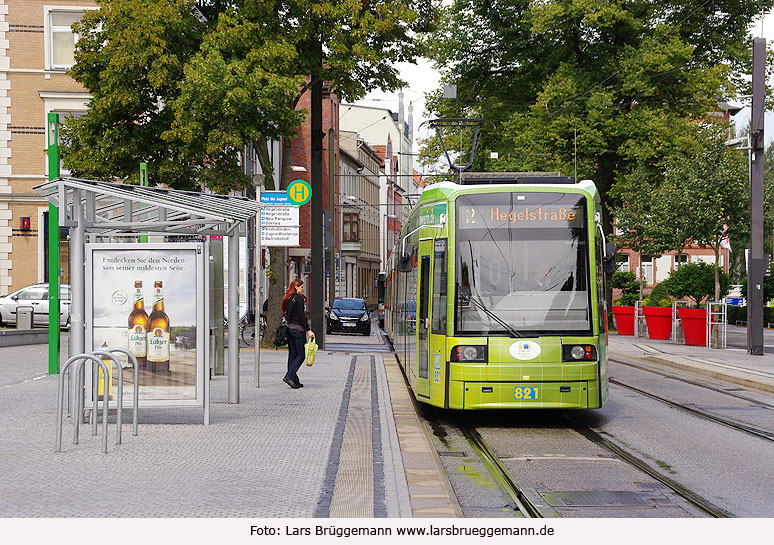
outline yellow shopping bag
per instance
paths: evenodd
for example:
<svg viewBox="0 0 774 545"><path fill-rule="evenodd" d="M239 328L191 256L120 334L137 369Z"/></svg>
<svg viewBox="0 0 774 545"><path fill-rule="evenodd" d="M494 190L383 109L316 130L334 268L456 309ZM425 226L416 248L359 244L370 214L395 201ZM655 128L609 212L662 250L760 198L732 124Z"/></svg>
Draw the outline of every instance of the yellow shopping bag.
<svg viewBox="0 0 774 545"><path fill-rule="evenodd" d="M305 344L306 364L308 366L312 366L315 359L318 346L314 338L312 338Z"/></svg>

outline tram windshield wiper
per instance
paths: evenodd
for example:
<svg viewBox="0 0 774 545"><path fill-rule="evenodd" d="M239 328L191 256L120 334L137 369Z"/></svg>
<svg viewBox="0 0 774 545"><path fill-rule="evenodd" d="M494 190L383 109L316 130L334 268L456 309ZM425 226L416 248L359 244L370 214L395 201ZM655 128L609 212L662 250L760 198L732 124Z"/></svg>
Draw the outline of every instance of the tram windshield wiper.
<svg viewBox="0 0 774 545"><path fill-rule="evenodd" d="M508 331L512 337L520 338L524 337L510 325L485 306L482 302L478 301L470 294L465 294L460 297L462 303L463 302L468 301L472 303L479 309L485 313Z"/></svg>

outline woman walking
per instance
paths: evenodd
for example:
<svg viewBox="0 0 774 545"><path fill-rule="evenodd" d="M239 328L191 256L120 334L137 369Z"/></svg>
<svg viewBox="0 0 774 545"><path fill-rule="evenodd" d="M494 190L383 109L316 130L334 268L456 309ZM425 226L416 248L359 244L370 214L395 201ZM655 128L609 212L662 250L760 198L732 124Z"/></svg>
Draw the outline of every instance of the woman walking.
<svg viewBox="0 0 774 545"><path fill-rule="evenodd" d="M288 334L288 371L282 380L295 390L304 386L299 380L297 373L305 358L305 351L304 346L307 335L313 339L314 334L309 327L305 312L303 293L303 281L297 279L292 281L281 302L280 308L285 316Z"/></svg>

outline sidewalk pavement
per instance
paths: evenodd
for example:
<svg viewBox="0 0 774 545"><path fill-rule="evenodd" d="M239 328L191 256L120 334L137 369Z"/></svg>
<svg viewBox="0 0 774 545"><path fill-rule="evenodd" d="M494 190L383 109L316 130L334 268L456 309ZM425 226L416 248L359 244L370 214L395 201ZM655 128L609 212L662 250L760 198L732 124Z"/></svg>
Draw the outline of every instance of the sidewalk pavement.
<svg viewBox="0 0 774 545"><path fill-rule="evenodd" d="M699 346L691 346L664 340L652 340L646 337L635 337L610 333L609 338L609 353L611 359L622 358L634 358L653 362L696 375L717 380L744 387L774 394L774 355L766 354L759 356L749 355L746 350L737 348L715 349Z"/></svg>
<svg viewBox="0 0 774 545"><path fill-rule="evenodd" d="M72 418L64 419L62 452L55 455L57 376L47 375L47 345L33 345L0 349L0 517L425 517L461 516L436 454L416 414L394 356L379 353L319 351L313 368L305 366L298 372L305 387L294 391L282 382L287 360L286 350L261 350L261 388L253 388L253 350L240 350L240 404L228 404L226 376L211 379L211 424L203 426L201 408L140 408L139 436L131 436L131 410L124 409L123 445L115 445L115 419L112 414L107 455L100 452L101 435L91 436L90 426L82 427L78 446L71 443Z"/></svg>

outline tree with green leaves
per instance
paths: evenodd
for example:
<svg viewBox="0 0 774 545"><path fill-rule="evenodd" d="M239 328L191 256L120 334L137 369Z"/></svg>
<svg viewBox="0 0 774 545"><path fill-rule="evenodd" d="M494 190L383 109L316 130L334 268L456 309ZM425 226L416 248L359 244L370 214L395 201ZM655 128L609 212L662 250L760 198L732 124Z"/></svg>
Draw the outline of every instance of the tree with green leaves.
<svg viewBox="0 0 774 545"><path fill-rule="evenodd" d="M440 89L429 97L428 108L441 117L472 117L493 120L498 130L483 133L482 148L499 152L498 160L479 153L474 169L503 171L556 170L572 175L577 160L578 178L592 178L600 189L606 212L615 199L610 192L641 164L656 176L676 150L684 149L686 129L694 120L704 119L718 108L718 102L749 88L742 76L750 71L751 29L757 14L770 10L774 0L721 0L710 2L677 2L673 0L548 0L541 2L498 2L495 6L473 0L456 0L443 9L442 24L428 42L444 83L457 85L457 99L443 99ZM611 233L610 214L606 214L606 230ZM431 144L426 144L422 152L435 152Z"/></svg>
<svg viewBox="0 0 774 545"><path fill-rule="evenodd" d="M616 219L616 233L612 238L619 247L627 247L637 252L639 256L639 301L643 296L642 289L644 285L643 254L656 257L674 248L675 241L674 232L665 225L657 212L662 209L664 203L658 202L657 185L649 179L647 169L641 167L636 170L621 183L618 188L622 195L620 202L614 209L613 213Z"/></svg>
<svg viewBox="0 0 774 545"><path fill-rule="evenodd" d="M722 126L696 124L694 128L697 144L696 148L670 160L666 170L665 183L661 193L665 201L684 211L684 215L681 219L695 244L713 249L715 257L715 301L720 301L721 284L720 255L721 245L727 237L733 246L740 251L745 247L749 238L749 178L746 157L725 145L725 133Z"/></svg>
<svg viewBox="0 0 774 545"><path fill-rule="evenodd" d="M293 136L306 112L296 110L299 100L315 81L325 81L331 91L353 101L374 88L394 89L402 84L394 63L414 60L422 49L413 36L432 27L434 14L431 0L400 2L393 0L298 1L220 0L99 0L100 10L89 11L76 27L80 37L71 75L88 89L93 98L86 116L69 119L63 131L66 141L63 153L65 165L80 176L136 180L138 162L147 161L152 180L175 187L227 190L252 185L240 166L243 145ZM271 173L264 145L258 145L265 173ZM267 188L275 189L275 181L268 179Z"/></svg>
<svg viewBox="0 0 774 545"><path fill-rule="evenodd" d="M661 284L666 284L666 288L669 294L679 299L687 297L693 301L695 308L699 308L703 302L715 294L715 301L720 301L720 297L728 293L730 286L730 277L722 271L718 274L717 267L701 262L684 265L670 272L669 278Z"/></svg>

